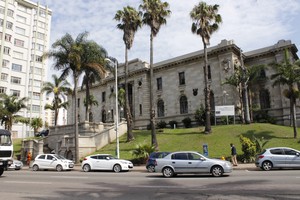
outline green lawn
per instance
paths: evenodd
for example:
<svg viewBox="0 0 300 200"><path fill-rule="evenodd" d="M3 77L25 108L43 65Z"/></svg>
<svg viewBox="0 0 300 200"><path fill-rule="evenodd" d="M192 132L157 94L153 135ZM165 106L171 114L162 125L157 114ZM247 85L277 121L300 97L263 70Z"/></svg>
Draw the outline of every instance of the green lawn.
<svg viewBox="0 0 300 200"><path fill-rule="evenodd" d="M160 151L172 151L189 150L198 151L202 153L203 149L203 144L208 144L209 157L213 157L220 158L221 156L230 157L230 143L234 143L237 149L238 154L242 154L241 145L239 139L240 134L252 138L253 134L257 138L263 137L269 141L264 147L285 146L297 149L300 149L299 139L293 139L293 131L292 127L281 126L277 125L258 123L259 124L241 125L230 125L212 126L212 133L207 135L203 133L203 127L185 129L181 128L175 129L163 129L163 132L157 132L157 138ZM120 138L120 157L126 159L132 159L131 151L135 148L137 144L151 144L151 131L141 130L137 131L134 131L135 140L126 144L126 134ZM115 156L116 143L113 142L95 153L109 153ZM299 137L300 139L300 133L298 128Z"/></svg>
<svg viewBox="0 0 300 200"><path fill-rule="evenodd" d="M259 124L241 125L230 125L212 126L212 133L207 135L203 133L203 127L184 129L185 128L171 129L163 129L163 132L157 131L157 138L160 151L172 151L189 150L198 151L202 153L203 149L203 144L208 144L209 157L213 157L220 158L221 156L230 157L230 143L234 143L237 148L238 154L242 154L239 138L240 135L246 136L251 138L253 135L258 138L264 137L265 139L269 140L265 147L286 146L300 150L300 146L299 139L293 139L293 131L292 127L269 124L257 123ZM151 132L147 130L136 130L134 132L135 140L126 144L126 134L120 138L120 157L124 159L132 159L134 158L130 152L135 149L137 144L151 144ZM96 153L109 153L115 156L116 143L114 142L95 152ZM14 142L14 149L15 155L20 154L21 144L21 139L16 139ZM298 129L298 134L300 139L300 129Z"/></svg>

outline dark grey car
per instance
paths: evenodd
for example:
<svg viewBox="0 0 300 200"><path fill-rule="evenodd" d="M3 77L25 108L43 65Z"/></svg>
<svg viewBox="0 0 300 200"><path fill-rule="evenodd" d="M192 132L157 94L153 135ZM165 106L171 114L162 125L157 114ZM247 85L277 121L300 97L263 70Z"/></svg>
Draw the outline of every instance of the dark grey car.
<svg viewBox="0 0 300 200"><path fill-rule="evenodd" d="M285 147L273 147L275 148L270 148L266 149L262 152L256 156L255 165L266 171L270 170L273 168L300 168L300 151L291 148Z"/></svg>

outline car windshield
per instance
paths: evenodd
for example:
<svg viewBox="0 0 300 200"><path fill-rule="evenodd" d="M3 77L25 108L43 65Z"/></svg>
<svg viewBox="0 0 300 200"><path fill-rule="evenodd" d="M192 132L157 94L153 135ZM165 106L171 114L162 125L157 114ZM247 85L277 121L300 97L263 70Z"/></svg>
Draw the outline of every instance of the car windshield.
<svg viewBox="0 0 300 200"><path fill-rule="evenodd" d="M8 146L12 144L11 142L11 138L10 135L0 135L0 145L4 146Z"/></svg>
<svg viewBox="0 0 300 200"><path fill-rule="evenodd" d="M60 155L55 155L55 157L59 158L57 159L61 159L65 160L66 158Z"/></svg>

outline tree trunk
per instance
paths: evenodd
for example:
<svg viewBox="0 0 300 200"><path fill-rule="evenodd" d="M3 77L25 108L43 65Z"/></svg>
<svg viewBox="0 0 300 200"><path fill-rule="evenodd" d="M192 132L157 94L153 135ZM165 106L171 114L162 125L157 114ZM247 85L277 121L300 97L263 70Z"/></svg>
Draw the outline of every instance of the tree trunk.
<svg viewBox="0 0 300 200"><path fill-rule="evenodd" d="M127 142L134 140L134 137L132 131L132 123L133 123L129 102L128 81L128 50L125 44L125 109L127 124ZM117 93L117 89L116 87L116 91Z"/></svg>
<svg viewBox="0 0 300 200"><path fill-rule="evenodd" d="M86 98L85 113L85 121L89 122L89 112L90 100L89 96L90 98L90 92L89 81L87 81L86 86L86 95L85 99Z"/></svg>
<svg viewBox="0 0 300 200"><path fill-rule="evenodd" d="M153 34L151 31L150 38L150 79L149 84L150 82L150 117L151 135L151 143L153 147L155 147L156 150L158 150L158 144L156 136L155 125L155 112L153 102L153 66Z"/></svg>
<svg viewBox="0 0 300 200"><path fill-rule="evenodd" d="M249 109L248 92L248 84L247 86L248 79L246 73L246 68L245 68L242 56L242 52L240 51L241 66L242 70L242 88L243 92L242 90L243 103L244 109L243 108L244 114L245 124L249 124L251 123L250 118Z"/></svg>
<svg viewBox="0 0 300 200"><path fill-rule="evenodd" d="M75 113L74 117L75 117L74 123L75 121L75 163L78 164L79 162L80 157L79 156L79 138L78 121L78 117L77 100L77 91L78 77L76 73L77 72L73 72L75 73L74 78L74 102L73 104L75 108L74 109Z"/></svg>
<svg viewBox="0 0 300 200"><path fill-rule="evenodd" d="M204 53L205 58L204 61L204 73L205 87L204 91L205 95L205 115L206 119L205 124L205 133L208 134L212 132L211 127L211 122L210 118L211 114L210 101L210 85L208 81L208 64L207 51L207 47L203 37Z"/></svg>

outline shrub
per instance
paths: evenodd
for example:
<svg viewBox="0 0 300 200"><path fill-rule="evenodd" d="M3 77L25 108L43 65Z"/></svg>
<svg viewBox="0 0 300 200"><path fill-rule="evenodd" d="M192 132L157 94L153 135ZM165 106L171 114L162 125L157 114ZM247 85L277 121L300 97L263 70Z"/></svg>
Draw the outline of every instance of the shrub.
<svg viewBox="0 0 300 200"><path fill-rule="evenodd" d="M182 120L182 121L184 125L186 128L190 128L191 126L191 119L188 117L187 117Z"/></svg>
<svg viewBox="0 0 300 200"><path fill-rule="evenodd" d="M203 105L201 104L200 108L195 111L195 115L194 117L196 121L200 126L204 126L205 124L205 110Z"/></svg>
<svg viewBox="0 0 300 200"><path fill-rule="evenodd" d="M137 144L135 149L131 151L132 155L136 157L138 161L139 160L140 160L144 163L145 163L151 153L154 152L155 148L155 147L150 145L144 144Z"/></svg>
<svg viewBox="0 0 300 200"><path fill-rule="evenodd" d="M248 138L241 135L240 137L240 141L242 145L242 150L244 154L243 153L244 162L250 162L254 161L256 152L256 144L253 142Z"/></svg>
<svg viewBox="0 0 300 200"><path fill-rule="evenodd" d="M167 124L165 121L159 121L156 126L157 126L158 129L162 129L166 128Z"/></svg>
<svg viewBox="0 0 300 200"><path fill-rule="evenodd" d="M174 124L176 128L177 126L177 121L173 120L171 120L170 122L169 120L169 124L171 128L174 128Z"/></svg>

